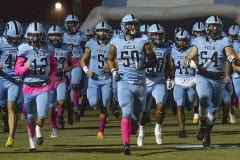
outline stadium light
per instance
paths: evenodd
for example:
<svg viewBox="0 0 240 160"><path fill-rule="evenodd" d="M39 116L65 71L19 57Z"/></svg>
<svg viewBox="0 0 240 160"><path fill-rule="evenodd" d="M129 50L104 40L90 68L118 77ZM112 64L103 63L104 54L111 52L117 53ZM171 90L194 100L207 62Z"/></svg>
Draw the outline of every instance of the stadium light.
<svg viewBox="0 0 240 160"><path fill-rule="evenodd" d="M62 8L62 3L60 2L56 2L55 5L55 9L57 10L61 10Z"/></svg>

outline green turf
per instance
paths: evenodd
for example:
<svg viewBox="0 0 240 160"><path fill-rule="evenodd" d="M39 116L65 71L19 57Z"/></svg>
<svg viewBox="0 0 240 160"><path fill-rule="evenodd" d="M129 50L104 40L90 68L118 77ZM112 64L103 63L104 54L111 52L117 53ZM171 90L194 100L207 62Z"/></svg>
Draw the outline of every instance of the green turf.
<svg viewBox="0 0 240 160"><path fill-rule="evenodd" d="M97 140L98 119L97 112L91 111L87 111L86 116L81 119L81 121L71 126L66 124L66 129L59 131L59 137L55 139L50 138L51 130L48 121L44 129L44 136L45 140L43 146L37 146L37 153L28 153L28 147L29 147L26 129L25 121L19 121L15 142L14 148L6 149L4 146L7 134L0 132L0 160L9 160L7 159L17 160L95 160L166 160L238 160L240 155L240 134L239 119L237 124L220 124L220 119L218 118L217 123L213 130L212 143L214 147L206 149L204 149L199 145L202 143L196 140L195 136L198 125L191 125L192 113L188 112L186 120L186 129L189 137L180 139L177 137L178 131L176 118L171 113L170 109L168 109L163 128L164 140L164 145L156 145L153 132L154 126L154 122L152 122L146 126L145 143L141 149L136 146L136 137L133 135L131 139L132 143L132 153L129 157L122 154L122 146L120 130L120 121L110 115L110 120L105 130L105 136L104 140L100 141ZM193 145L190 147L187 145Z"/></svg>

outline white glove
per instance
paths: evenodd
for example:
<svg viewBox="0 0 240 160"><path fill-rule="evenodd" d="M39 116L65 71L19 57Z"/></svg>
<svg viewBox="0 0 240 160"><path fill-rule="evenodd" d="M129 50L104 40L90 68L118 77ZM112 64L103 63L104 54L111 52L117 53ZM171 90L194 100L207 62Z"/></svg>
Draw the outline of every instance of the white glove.
<svg viewBox="0 0 240 160"><path fill-rule="evenodd" d="M169 90L173 89L174 85L175 85L174 80L169 79L168 78L166 82L167 84L167 89Z"/></svg>
<svg viewBox="0 0 240 160"><path fill-rule="evenodd" d="M194 60L191 60L188 62L190 67L194 69L197 69L197 66Z"/></svg>
<svg viewBox="0 0 240 160"><path fill-rule="evenodd" d="M120 76L117 70L113 68L111 71L112 75L112 79L116 81L119 80Z"/></svg>

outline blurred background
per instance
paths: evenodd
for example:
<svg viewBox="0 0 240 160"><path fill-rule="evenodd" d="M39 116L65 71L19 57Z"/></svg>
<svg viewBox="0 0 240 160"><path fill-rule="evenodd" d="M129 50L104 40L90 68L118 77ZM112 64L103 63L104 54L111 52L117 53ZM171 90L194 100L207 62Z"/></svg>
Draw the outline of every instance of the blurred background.
<svg viewBox="0 0 240 160"><path fill-rule="evenodd" d="M43 23L46 29L53 24L63 24L65 17L69 14L76 14L80 19L82 25L81 28L83 30L90 27L94 27L97 22L104 20L110 23L115 28L119 28L120 21L123 15L127 13L133 13L140 19L142 24L146 24L159 23L164 26L170 38L175 27L181 26L190 31L192 26L197 20L203 21L204 22L206 18L211 15L218 15L223 19L225 32L231 24L239 23L240 19L240 0L166 0L93 0L5 0L1 1L0 10L0 34L3 29L6 22L10 20L17 20L21 22L24 28L31 22L36 21ZM62 3L62 8L58 9L55 6L56 2Z"/></svg>

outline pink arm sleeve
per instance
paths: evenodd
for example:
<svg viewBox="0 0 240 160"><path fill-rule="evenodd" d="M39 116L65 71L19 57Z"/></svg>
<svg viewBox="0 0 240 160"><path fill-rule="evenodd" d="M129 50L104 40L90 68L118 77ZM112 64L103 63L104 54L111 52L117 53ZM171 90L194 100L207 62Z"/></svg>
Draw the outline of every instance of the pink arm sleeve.
<svg viewBox="0 0 240 160"><path fill-rule="evenodd" d="M50 58L50 74L48 75L53 76L55 76L57 72L57 61L55 57L53 56L55 55L51 55Z"/></svg>
<svg viewBox="0 0 240 160"><path fill-rule="evenodd" d="M28 70L29 72L29 68L25 67L24 65L26 61L26 58L21 56L20 56L18 57L17 58L17 59L14 70L15 75L20 76L24 75Z"/></svg>

